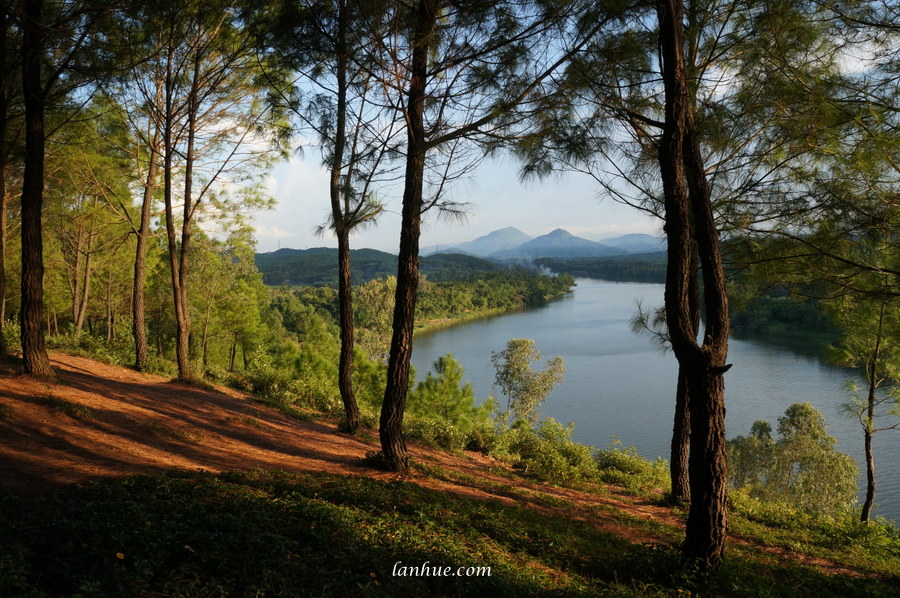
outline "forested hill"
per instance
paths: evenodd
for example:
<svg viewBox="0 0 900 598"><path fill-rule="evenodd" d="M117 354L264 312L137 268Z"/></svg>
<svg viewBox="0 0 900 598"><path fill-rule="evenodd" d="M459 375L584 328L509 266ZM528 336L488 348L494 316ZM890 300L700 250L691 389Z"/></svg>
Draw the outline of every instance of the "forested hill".
<svg viewBox="0 0 900 598"><path fill-rule="evenodd" d="M547 268L553 272L569 274L575 277L592 278L623 282L637 282L664 283L666 271L666 251L604 257L574 257L570 258L544 257L534 260L535 264Z"/></svg>
<svg viewBox="0 0 900 598"><path fill-rule="evenodd" d="M337 265L337 249L321 247L303 250L291 249L281 249L275 252L255 254L256 267L262 275L265 284L272 285L290 284L295 285L337 285L338 274ZM507 269L493 262L472 256L459 254L437 254L420 259L420 271L433 281L468 280ZM351 250L352 276L355 285L397 274L397 255L371 249Z"/></svg>

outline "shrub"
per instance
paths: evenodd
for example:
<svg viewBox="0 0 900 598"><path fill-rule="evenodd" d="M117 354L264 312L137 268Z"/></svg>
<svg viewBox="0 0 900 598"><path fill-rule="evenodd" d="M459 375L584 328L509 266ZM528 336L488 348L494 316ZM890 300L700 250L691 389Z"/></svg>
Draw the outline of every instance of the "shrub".
<svg viewBox="0 0 900 598"><path fill-rule="evenodd" d="M550 418L541 421L537 429L533 429L526 424L521 424L503 433L494 452L500 456L505 456L512 459L515 466L527 473L548 481L560 483L567 483L583 481L593 481L597 479L597 467L591 456L589 447L574 442L571 438L573 425L564 426Z"/></svg>
<svg viewBox="0 0 900 598"><path fill-rule="evenodd" d="M414 418L407 419L405 433L408 438L432 447L451 450L462 449L466 443L466 436L459 428L448 422L441 420L429 418Z"/></svg>
<svg viewBox="0 0 900 598"><path fill-rule="evenodd" d="M13 320L8 320L3 323L2 333L8 352L15 353L21 352L20 335L20 329L17 321Z"/></svg>
<svg viewBox="0 0 900 598"><path fill-rule="evenodd" d="M476 424L466 437L465 449L473 451L480 452L486 455L495 451L499 444L501 439L501 434L490 421L483 421Z"/></svg>
<svg viewBox="0 0 900 598"><path fill-rule="evenodd" d="M595 450L594 459L600 472L601 479L605 482L625 487L633 491L646 491L654 489L660 489L667 490L670 482L668 464L665 459L659 458L653 461L649 461L639 456L634 446L624 448L622 442L614 437L610 448Z"/></svg>

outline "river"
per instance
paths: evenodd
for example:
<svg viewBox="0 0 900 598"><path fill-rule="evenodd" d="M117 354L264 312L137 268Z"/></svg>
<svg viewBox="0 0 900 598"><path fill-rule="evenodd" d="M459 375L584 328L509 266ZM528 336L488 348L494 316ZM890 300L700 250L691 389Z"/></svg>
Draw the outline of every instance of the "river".
<svg viewBox="0 0 900 598"><path fill-rule="evenodd" d="M421 380L438 357L450 352L461 363L480 403L494 391L491 353L502 350L510 338L532 338L544 357L563 356L567 369L564 381L555 388L542 407L542 414L564 423L574 422L574 440L596 447L608 446L614 436L646 458L668 457L671 434L677 366L673 355L657 349L649 336L632 333L628 324L640 299L645 308L655 308L663 303L663 285L579 279L573 292L543 307L490 318L415 336L412 362ZM855 457L861 473L858 482L864 486L863 435L858 421L841 414L840 405L848 399L847 383L854 373L790 349L790 338L777 345L756 341L731 339L728 362L734 364L725 376L727 437L747 435L754 420L768 420L776 430L777 420L791 403L809 402L825 416L829 433L838 439L838 449ZM876 513L900 522L900 431L884 431L874 436L877 482Z"/></svg>

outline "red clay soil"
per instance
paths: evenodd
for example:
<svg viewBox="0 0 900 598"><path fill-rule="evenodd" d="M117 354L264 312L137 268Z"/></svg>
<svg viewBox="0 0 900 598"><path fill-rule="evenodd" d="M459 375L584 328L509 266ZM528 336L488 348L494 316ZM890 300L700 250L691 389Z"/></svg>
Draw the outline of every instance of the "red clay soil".
<svg viewBox="0 0 900 598"><path fill-rule="evenodd" d="M367 453L378 449L376 433L352 436L336 432L336 422L298 420L255 402L248 395L231 389L193 386L80 357L56 353L50 356L58 378L46 382L19 374L17 364L0 363L0 487L21 494L39 493L65 484L82 483L100 478L176 470L212 473L258 469L357 475L393 480L397 475L372 469L361 462ZM665 540L619 521L623 514L681 527L684 523L667 508L610 489L601 495L534 483L510 475L508 467L478 453L455 455L411 444L413 460L441 467L436 476L414 473L402 478L428 487L480 499L493 499L592 521L596 526L637 543L657 543ZM827 571L859 574L820 559L803 559ZM564 499L571 507L547 506L547 497ZM769 549L777 559L788 555L776 549Z"/></svg>

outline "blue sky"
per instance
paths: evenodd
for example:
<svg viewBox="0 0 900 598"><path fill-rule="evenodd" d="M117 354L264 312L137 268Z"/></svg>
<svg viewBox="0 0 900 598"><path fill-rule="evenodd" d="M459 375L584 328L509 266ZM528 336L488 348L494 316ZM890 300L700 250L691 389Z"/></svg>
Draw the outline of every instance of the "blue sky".
<svg viewBox="0 0 900 598"><path fill-rule="evenodd" d="M452 190L453 199L471 203L470 217L464 222L447 221L427 215L419 246L450 245L471 240L497 229L511 225L532 236L538 236L563 227L573 234L594 240L630 233L659 233L659 223L635 210L599 196L598 185L586 175L564 174L538 182L519 183L516 163L509 159L497 158L486 161L467 179L456 182ZM278 203L274 210L255 215L257 251L267 252L282 248L337 247L333 237L316 237L312 230L324 221L328 211L328 177L316 151L308 151L304 157L295 157L275 168L267 184ZM398 186L391 196L383 198L388 208L375 227L357 234L350 240L353 248L371 248L396 253L399 240L401 190Z"/></svg>

